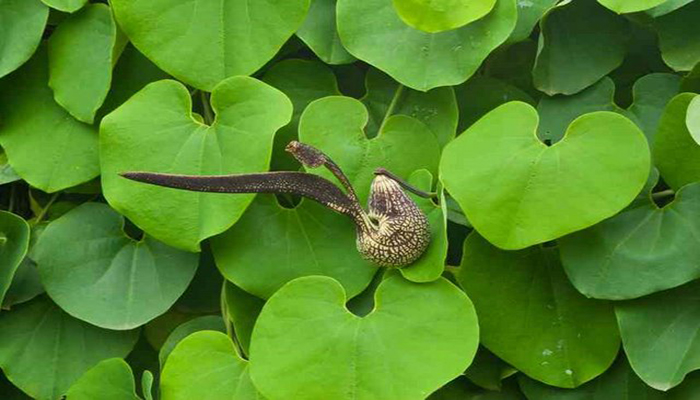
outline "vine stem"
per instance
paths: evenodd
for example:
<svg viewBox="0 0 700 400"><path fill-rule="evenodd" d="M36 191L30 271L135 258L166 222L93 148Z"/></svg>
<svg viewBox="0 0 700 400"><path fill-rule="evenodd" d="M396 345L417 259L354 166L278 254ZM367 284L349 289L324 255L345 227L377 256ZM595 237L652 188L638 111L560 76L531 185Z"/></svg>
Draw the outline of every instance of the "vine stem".
<svg viewBox="0 0 700 400"><path fill-rule="evenodd" d="M204 114L203 116L204 120L207 125L211 125L214 120L214 115L210 103L210 96L205 91L200 91L200 95Z"/></svg>
<svg viewBox="0 0 700 400"><path fill-rule="evenodd" d="M383 119L379 127L377 134L382 132L389 118L393 113L404 91L405 86L400 84L396 90Z"/></svg>
<svg viewBox="0 0 700 400"><path fill-rule="evenodd" d="M668 189L660 192L654 193L651 195L653 199L658 199L663 198L674 195L675 193L672 189Z"/></svg>
<svg viewBox="0 0 700 400"><path fill-rule="evenodd" d="M49 209L57 199L59 197L60 193L61 192L57 192L51 197L47 203L42 209L41 211L37 216L36 220L34 221L34 225L38 225L44 219L47 214Z"/></svg>

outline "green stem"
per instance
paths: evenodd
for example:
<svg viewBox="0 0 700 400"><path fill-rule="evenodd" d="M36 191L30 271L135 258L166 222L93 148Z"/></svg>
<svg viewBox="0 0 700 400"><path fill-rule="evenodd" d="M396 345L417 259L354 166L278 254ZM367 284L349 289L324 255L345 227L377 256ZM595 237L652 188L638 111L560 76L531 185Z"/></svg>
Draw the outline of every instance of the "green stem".
<svg viewBox="0 0 700 400"><path fill-rule="evenodd" d="M37 215L35 222L34 220L34 225L37 225L42 222L45 217L47 214L49 209L57 199L59 197L60 193L61 192L57 192L50 198L46 205L42 208L41 212Z"/></svg>
<svg viewBox="0 0 700 400"><path fill-rule="evenodd" d="M203 91L200 91L200 95L204 114L203 116L204 120L207 125L211 125L214 121L214 115L210 103L210 98L209 94Z"/></svg>
<svg viewBox="0 0 700 400"><path fill-rule="evenodd" d="M391 101L383 119L379 127L377 134L380 134L383 130L389 118L393 114L398 103L404 91L405 86L399 84Z"/></svg>
<svg viewBox="0 0 700 400"><path fill-rule="evenodd" d="M659 199L672 196L675 194L674 190L670 189L668 189L660 192L652 193L652 198L656 200Z"/></svg>

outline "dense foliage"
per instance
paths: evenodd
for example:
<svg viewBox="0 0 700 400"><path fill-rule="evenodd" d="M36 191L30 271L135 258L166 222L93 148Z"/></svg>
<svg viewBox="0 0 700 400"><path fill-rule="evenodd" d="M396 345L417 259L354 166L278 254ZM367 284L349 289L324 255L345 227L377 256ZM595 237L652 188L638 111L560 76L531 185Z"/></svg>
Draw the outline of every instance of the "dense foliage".
<svg viewBox="0 0 700 400"><path fill-rule="evenodd" d="M700 399L700 341L700 65L700 0L93 0L0 0L0 368L0 399L152 399L383 400L440 399L539 400ZM429 219L432 235L430 247L418 261L401 269L381 269L362 258L355 248L355 228L351 220L314 202L287 195L227 195L181 191L126 181L119 172L140 171L204 175L300 169L283 147L294 138L323 150L346 172L364 205L375 168L384 167L437 197L414 199ZM307 170L334 179L327 171Z"/></svg>

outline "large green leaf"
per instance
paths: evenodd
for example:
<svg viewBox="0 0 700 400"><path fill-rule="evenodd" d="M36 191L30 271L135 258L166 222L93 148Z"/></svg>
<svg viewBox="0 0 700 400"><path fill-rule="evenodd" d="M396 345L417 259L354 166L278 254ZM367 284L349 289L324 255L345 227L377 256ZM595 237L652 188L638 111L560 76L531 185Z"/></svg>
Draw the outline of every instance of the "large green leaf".
<svg viewBox="0 0 700 400"><path fill-rule="evenodd" d="M354 316L345 307L346 297L342 286L332 279L324 277L299 278L287 284L270 298L259 317L253 332L251 347L251 376L257 388L270 400L295 399L349 399L360 400L365 399L402 400L421 399L462 373L474 357L478 342L478 327L474 310L466 295L445 279L423 284L411 283L396 273L379 284L375 297L375 309L365 317Z"/></svg>
<svg viewBox="0 0 700 400"><path fill-rule="evenodd" d="M56 399L66 392L73 383L85 372L101 360L116 357L125 357L132 349L138 336L136 331L112 331L101 329L71 317L44 296L27 303L23 304L8 312L0 313L0 365L8 378L18 387L34 398L42 400Z"/></svg>
<svg viewBox="0 0 700 400"><path fill-rule="evenodd" d="M293 209L282 207L273 195L259 195L236 225L223 234L212 239L212 250L221 273L229 280L246 291L262 298L268 298L286 283L298 277L313 275L329 276L339 281L351 297L361 292L369 283L377 267L362 258L356 247L356 227L351 219L310 200L304 200Z"/></svg>
<svg viewBox="0 0 700 400"><path fill-rule="evenodd" d="M22 218L12 213L0 210L0 304L2 304L6 293L12 282L16 272L25 256L28 249L30 237L30 228L26 221Z"/></svg>
<svg viewBox="0 0 700 400"><path fill-rule="evenodd" d="M52 34L48 43L50 76L49 85L53 90L55 100L77 119L83 122L92 124L97 111L107 96L112 81L112 68L116 62L115 58L122 50L114 48L117 44L117 28L108 5L102 4L91 4L63 21Z"/></svg>
<svg viewBox="0 0 700 400"><path fill-rule="evenodd" d="M197 266L197 255L171 248L147 236L138 242L130 238L123 230L124 219L107 205L96 203L86 203L50 223L40 238L33 252L33 256L38 265L42 280L48 294L55 302L72 315L95 325L110 329L129 329L142 325L165 312L183 293L194 276Z"/></svg>
<svg viewBox="0 0 700 400"><path fill-rule="evenodd" d="M49 79L46 49L41 47L37 53L23 68L0 81L0 117L2 121L0 128L0 142L15 172L31 185L46 192L54 192L86 182L99 175L98 139L96 129L74 119L54 101L53 94L47 83Z"/></svg>
<svg viewBox="0 0 700 400"><path fill-rule="evenodd" d="M161 368L163 368L169 355L181 341L193 333L201 331L217 331L225 333L226 331L226 327L221 316L215 315L207 315L198 317L183 323L173 330L159 351L158 357Z"/></svg>
<svg viewBox="0 0 700 400"><path fill-rule="evenodd" d="M562 3L548 11L540 22L541 33L537 57L533 71L534 84L541 91L549 95L560 94L574 94L591 85L622 64L625 55L628 32L627 22L601 6L594 0L577 0Z"/></svg>
<svg viewBox="0 0 700 400"><path fill-rule="evenodd" d="M211 91L221 81L231 76L252 74L270 60L303 22L309 5L309 0L261 1L237 0L225 0L213 2L205 0L195 0L183 2L179 0L112 0L111 3L120 26L134 45L161 68L179 79L200 89Z"/></svg>
<svg viewBox="0 0 700 400"><path fill-rule="evenodd" d="M686 117L686 124L689 132L696 143L700 144L700 96L696 96L691 102L688 107Z"/></svg>
<svg viewBox="0 0 700 400"><path fill-rule="evenodd" d="M598 0L599 3L611 10L619 14L637 12L650 9L660 5L668 1L669 0Z"/></svg>
<svg viewBox="0 0 700 400"><path fill-rule="evenodd" d="M615 309L625 351L635 372L647 385L660 390L666 390L679 384L689 372L700 369L700 354L697 349L700 348L700 327L697 322L700 318L700 281L696 281L683 286L634 300L616 303Z"/></svg>
<svg viewBox="0 0 700 400"><path fill-rule="evenodd" d="M629 120L615 113L601 112L586 114L571 123L563 140L550 147L539 141L536 135L538 115L534 108L523 102L510 102L497 108L478 121L445 148L440 166L441 180L450 194L455 198L477 231L498 247L505 249L519 249L547 241L590 226L617 213L630 203L643 187L650 170L648 145L641 131Z"/></svg>
<svg viewBox="0 0 700 400"><path fill-rule="evenodd" d="M140 400L135 391L135 380L131 368L123 359L117 358L111 358L100 362L85 373L72 385L66 394L66 400Z"/></svg>
<svg viewBox="0 0 700 400"><path fill-rule="evenodd" d="M436 33L456 29L473 22L487 15L494 7L496 0L392 0L395 9L399 16L405 23L414 28L425 32Z"/></svg>
<svg viewBox="0 0 700 400"><path fill-rule="evenodd" d="M304 22L302 26L297 30L296 35L309 46L322 61L329 64L343 64L350 63L356 60L343 46L337 33L336 20L336 0L311 0L311 4Z"/></svg>
<svg viewBox="0 0 700 400"><path fill-rule="evenodd" d="M374 170L379 167L384 167L400 177L406 178L415 170L426 169L436 177L440 151L439 142L425 124L414 118L404 115L393 115L387 118L380 128L376 137L369 139L363 130L368 122L368 111L360 101L346 97L335 96L321 99L310 104L301 116L299 130L299 140L321 149L341 167L352 183L362 203L366 202L374 175ZM316 169L311 171L333 179L331 173Z"/></svg>
<svg viewBox="0 0 700 400"><path fill-rule="evenodd" d="M666 395L662 392L652 389L637 377L624 356L618 358L611 368L598 378L575 389L564 389L548 386L528 378L523 375L519 376L519 384L529 400L659 400L666 399Z"/></svg>
<svg viewBox="0 0 700 400"><path fill-rule="evenodd" d="M0 33L0 78L16 69L32 57L40 43L49 14L49 9L39 0L3 0L0 4L0 25L2 29Z"/></svg>
<svg viewBox="0 0 700 400"><path fill-rule="evenodd" d="M517 13L514 0L498 0L492 11L483 18L461 28L439 33L427 33L411 27L403 22L396 12L391 0L338 0L338 30L343 43L350 53L387 73L402 84L415 89L424 91L437 87L462 83L472 75L489 53L505 41L513 30L517 17ZM387 45L391 46L391 51L387 51Z"/></svg>
<svg viewBox="0 0 700 400"><path fill-rule="evenodd" d="M432 132L442 147L455 137L458 120L458 111L456 99L453 89L449 87L436 88L426 92L417 91L405 87L392 79L387 75L376 69L371 69L367 72L365 82L366 94L360 99L369 111L369 119L366 129L370 138L377 135L382 125L393 115L406 115L417 119L424 123Z"/></svg>
<svg viewBox="0 0 700 400"><path fill-rule="evenodd" d="M659 123L659 128L656 136L653 150L654 162L665 182L674 189L678 189L687 184L700 180L700 145L693 138L690 133L686 122L688 106L697 95L692 93L681 93L672 99L666 107Z"/></svg>
<svg viewBox="0 0 700 400"><path fill-rule="evenodd" d="M479 235L472 233L465 242L463 259L458 276L459 282L474 302L479 319L482 344L503 360L530 377L550 385L567 388L573 388L594 378L604 372L613 362L618 351L620 341L611 303L584 298L568 281L560 263L557 249L548 247L536 246L517 252L505 252L491 245Z"/></svg>
<svg viewBox="0 0 700 400"><path fill-rule="evenodd" d="M667 65L677 71L690 71L700 60L700 25L696 23L700 18L700 2L694 1L670 13L655 19L655 26L659 36L659 46L661 50L663 58Z"/></svg>
<svg viewBox="0 0 700 400"><path fill-rule="evenodd" d="M700 182L680 188L673 202L660 209L652 199L588 229L565 237L560 240L562 260L569 278L581 293L589 297L617 300L638 297L677 286L700 277L700 237L696 236L700 229Z"/></svg>
<svg viewBox="0 0 700 400"><path fill-rule="evenodd" d="M200 399L223 400L263 400L252 383L249 376L248 363L237 354L231 339L222 333L211 331L201 331L193 334L184 339L177 345L168 358L161 376L161 400L183 400Z"/></svg>
<svg viewBox="0 0 700 400"><path fill-rule="evenodd" d="M217 114L216 119L210 127L193 118L189 93L182 84L172 81L161 81L148 85L102 121L100 139L103 191L110 205L130 219L147 233L167 244L190 251L197 251L202 240L225 231L238 220L255 196L249 194L229 195L190 192L152 186L126 180L117 174L133 170L206 175L246 173L268 169L275 131L289 122L292 112L292 106L288 98L277 90L253 78L232 77L219 84L212 94L212 107Z"/></svg>

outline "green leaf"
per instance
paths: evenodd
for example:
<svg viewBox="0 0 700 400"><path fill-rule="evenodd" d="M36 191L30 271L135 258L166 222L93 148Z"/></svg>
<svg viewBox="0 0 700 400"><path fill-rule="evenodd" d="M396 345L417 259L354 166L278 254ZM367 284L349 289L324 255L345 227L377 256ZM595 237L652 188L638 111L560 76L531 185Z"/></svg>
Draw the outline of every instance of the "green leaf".
<svg viewBox="0 0 700 400"><path fill-rule="evenodd" d="M92 125L96 113L106 98L111 85L113 66L116 62L117 29L109 7L103 4L91 4L77 13L66 18L55 30L48 41L50 86L53 90L55 100L77 119Z"/></svg>
<svg viewBox="0 0 700 400"><path fill-rule="evenodd" d="M297 30L296 35L309 46L320 59L325 63L334 65L351 63L357 60L343 47L337 32L336 21L336 4L337 0L312 0L305 20L302 26Z"/></svg>
<svg viewBox="0 0 700 400"><path fill-rule="evenodd" d="M217 2L194 0L183 3L179 0L112 0L111 4L119 25L135 46L162 69L182 81L203 90L212 91L218 83L231 76L252 74L270 60L303 22L309 6L309 0L298 0L251 2L247 0L232 0Z"/></svg>
<svg viewBox="0 0 700 400"><path fill-rule="evenodd" d="M611 303L584 298L568 281L561 266L556 248L537 246L517 252L505 252L491 245L479 235L473 233L465 240L463 257L457 279L473 301L477 311L481 333L481 343L497 356L520 371L532 378L553 386L572 388L580 385L603 373L613 362L618 352L620 341Z"/></svg>
<svg viewBox="0 0 700 400"><path fill-rule="evenodd" d="M625 20L602 7L594 0L578 0L561 3L547 12L540 22L541 32L537 56L533 72L534 84L537 89L549 95L560 94L574 94L591 85L621 65L625 55L628 35L628 26ZM593 25L597 29L590 29Z"/></svg>
<svg viewBox="0 0 700 400"><path fill-rule="evenodd" d="M135 391L135 380L130 366L121 358L111 358L100 362L82 375L70 388L66 394L66 400L92 400L96 399L105 400L140 400Z"/></svg>
<svg viewBox="0 0 700 400"><path fill-rule="evenodd" d="M653 149L654 162L665 182L673 189L677 189L689 183L700 181L700 146L693 138L688 130L686 122L688 106L697 95L692 93L681 93L672 99L667 105L661 118Z"/></svg>
<svg viewBox="0 0 700 400"><path fill-rule="evenodd" d="M89 181L99 175L98 139L96 129L74 119L54 101L53 95L47 84L49 78L46 48L40 48L36 54L22 69L0 81L0 117L2 121L0 128L0 142L15 172L32 186L46 192L51 193Z"/></svg>
<svg viewBox="0 0 700 400"><path fill-rule="evenodd" d="M356 247L356 229L352 220L310 200L303 199L299 205L292 209L282 207L273 195L259 195L236 225L223 234L212 239L212 249L217 265L224 277L247 292L262 298L268 298L287 282L299 277L314 275L328 276L338 280L352 297L361 292L369 283L377 267L362 258Z"/></svg>
<svg viewBox="0 0 700 400"><path fill-rule="evenodd" d="M230 282L226 281L224 287L224 299L226 307L226 315L233 326L233 330L236 338L244 355L249 355L249 350L250 340L256 320L264 305L265 301L246 292Z"/></svg>
<svg viewBox="0 0 700 400"><path fill-rule="evenodd" d="M477 122L444 149L440 167L441 179L446 189L457 201L476 230L492 243L503 249L519 249L551 240L595 224L619 212L632 201L644 185L650 170L648 145L641 131L629 120L615 113L601 112L586 114L571 123L563 140L550 147L539 141L536 136L538 117L536 110L526 103L511 102L498 107Z"/></svg>
<svg viewBox="0 0 700 400"><path fill-rule="evenodd" d="M313 101L323 97L340 94L337 82L332 70L327 66L319 62L299 59L288 59L275 64L266 72L262 80L266 83L278 89L288 96L293 105L292 121L280 129L275 136L272 164L272 170L299 170L299 162L286 152L285 148L290 141L298 139L298 129L299 119L304 109Z"/></svg>
<svg viewBox="0 0 700 400"><path fill-rule="evenodd" d="M405 87L377 69L370 69L367 73L365 79L366 94L360 99L369 111L369 119L366 129L369 137L375 137L386 120L393 115L406 115L414 118L424 123L432 132L442 147L454 138L459 117L457 104L454 92L450 87L435 88L427 92L416 91Z"/></svg>
<svg viewBox="0 0 700 400"><path fill-rule="evenodd" d="M474 76L463 84L455 87L455 92L459 108L459 121L458 132L461 133L486 114L497 107L510 101L520 101L535 105L535 101L526 93L518 88L506 82L496 79L484 76Z"/></svg>
<svg viewBox="0 0 700 400"><path fill-rule="evenodd" d="M26 254L28 249L30 238L30 228L26 221L22 218L12 213L0 210L0 304L2 304L15 274Z"/></svg>
<svg viewBox="0 0 700 400"><path fill-rule="evenodd" d="M448 249L446 200L441 186L437 191L438 197L434 199L426 199L410 193L408 194L426 215L431 228L431 242L421 257L412 264L400 269L401 274L408 280L419 283L435 281L441 277L443 272ZM408 180L413 186L427 192L432 192L433 175L423 168L412 173Z"/></svg>
<svg viewBox="0 0 700 400"><path fill-rule="evenodd" d="M251 342L251 376L257 388L269 399L367 399L400 400L421 399L461 374L474 357L478 343L478 325L471 303L466 295L445 279L423 284L410 283L396 273L379 284L375 297L375 309L367 316L360 318L347 311L345 304L347 298L341 285L331 278L321 277L299 278L287 284L269 299L258 319Z"/></svg>
<svg viewBox="0 0 700 400"><path fill-rule="evenodd" d="M153 394L153 390L154 376L150 371L146 370L142 373L141 386L144 400L154 400Z"/></svg>
<svg viewBox="0 0 700 400"><path fill-rule="evenodd" d="M171 248L147 236L138 242L132 239L123 231L124 219L108 206L98 203L86 203L50 223L42 235L33 251L46 291L53 300L72 315L95 325L109 329L130 329L142 325L165 312L186 289L197 269L197 255Z"/></svg>
<svg viewBox="0 0 700 400"><path fill-rule="evenodd" d="M626 110L634 116L635 121L645 134L650 144L653 144L655 136L658 130L661 117L665 108L668 103L680 90L680 80L677 75L661 73L654 73L643 76L636 81L633 87L633 104Z"/></svg>
<svg viewBox="0 0 700 400"><path fill-rule="evenodd" d="M644 11L649 15L655 18L665 15L678 9L695 0L667 0L659 5L651 9Z"/></svg>
<svg viewBox="0 0 700 400"><path fill-rule="evenodd" d="M637 377L625 358L620 356L610 369L598 378L575 389L563 389L545 385L520 374L518 381L528 400L661 400L667 398L665 394L649 387Z"/></svg>
<svg viewBox="0 0 700 400"><path fill-rule="evenodd" d="M659 390L667 390L679 384L689 372L700 369L700 360L695 349L698 347L699 327L697 322L700 317L700 281L695 281L683 286L633 300L616 303L615 309L624 348L632 367L638 376L648 385Z"/></svg>
<svg viewBox="0 0 700 400"><path fill-rule="evenodd" d="M700 96L696 96L690 103L687 110L686 117L686 124L689 132L691 136L696 143L700 145Z"/></svg>
<svg viewBox="0 0 700 400"><path fill-rule="evenodd" d="M659 46L661 50L663 59L667 65L677 71L690 71L700 60L700 25L696 24L700 17L700 2L694 1L670 13L655 19L654 24L659 37Z"/></svg>
<svg viewBox="0 0 700 400"><path fill-rule="evenodd" d="M619 14L638 12L648 10L669 1L670 0L598 0L598 2L607 8Z"/></svg>
<svg viewBox="0 0 700 400"><path fill-rule="evenodd" d="M220 399L253 400L262 399L250 380L248 369L248 363L237 354L230 339L224 333L209 331L202 331L193 334L182 340L171 353L162 372L160 389L162 400Z"/></svg>
<svg viewBox="0 0 700 400"><path fill-rule="evenodd" d="M2 28L0 44L0 78L15 70L31 58L40 43L49 14L49 9L39 0L3 0L0 4L0 24Z"/></svg>
<svg viewBox="0 0 700 400"><path fill-rule="evenodd" d="M435 1L425 0L393 0L393 5L397 13L404 23L416 29L426 32L435 33L457 29L475 21L487 15L494 7L496 0L439 0Z"/></svg>
<svg viewBox="0 0 700 400"><path fill-rule="evenodd" d="M255 79L246 77L234 77L220 83L212 94L212 107L218 116L211 126L204 125L193 118L189 93L183 85L174 81L161 81L148 85L102 121L100 139L103 191L111 206L124 215L151 236L169 245L190 251L198 251L200 241L225 231L236 222L255 196L250 194L224 196L214 193L197 193L153 186L127 180L117 174L127 171L145 171L205 175L247 173L267 170L275 131L289 122L292 112L292 105L286 96L277 90Z"/></svg>
<svg viewBox="0 0 700 400"><path fill-rule="evenodd" d="M555 0L528 0L526 1L517 1L518 18L515 28L508 39L509 44L510 43L520 42L527 39L531 34L534 28L545 13L558 2Z"/></svg>
<svg viewBox="0 0 700 400"><path fill-rule="evenodd" d="M225 333L226 332L226 328L222 319L221 316L208 315L196 318L183 323L173 330L161 348L160 348L158 357L162 371L168 357L178 344L184 339L195 332L204 331L217 331Z"/></svg>
<svg viewBox="0 0 700 400"><path fill-rule="evenodd" d="M652 199L588 229L565 237L560 240L562 260L570 280L579 291L588 297L616 300L634 298L675 287L700 277L700 237L695 236L700 230L700 182L682 187L676 194L674 201L659 209Z"/></svg>
<svg viewBox="0 0 700 400"><path fill-rule="evenodd" d="M401 83L416 90L426 91L436 87L459 84L467 80L476 70L489 53L505 41L513 30L517 17L517 13L514 0L497 0L493 10L483 18L461 28L441 33L429 33L417 30L405 24L396 13L390 0L338 0L337 13L338 29L342 42L351 54L385 72ZM391 46L391 51L387 51L387 45Z"/></svg>
<svg viewBox="0 0 700 400"><path fill-rule="evenodd" d="M0 185L11 183L16 181L21 180L21 177L14 171L8 162L7 157L3 150L0 147Z"/></svg>
<svg viewBox="0 0 700 400"><path fill-rule="evenodd" d="M64 12L72 13L80 9L88 3L88 0L40 0L45 4L50 7L57 10Z"/></svg>
<svg viewBox="0 0 700 400"><path fill-rule="evenodd" d="M398 176L406 178L415 170L426 169L436 177L440 151L439 143L428 127L417 119L404 115L394 115L387 117L375 138L369 139L363 130L368 124L368 111L360 101L346 97L335 96L321 99L310 104L301 116L299 128L299 137L301 141L319 148L337 163L349 178L357 193L361 203L365 203L368 197L371 182L374 178L374 170L379 167L384 167ZM329 172L321 170L309 170L314 172L334 180Z"/></svg>
<svg viewBox="0 0 700 400"><path fill-rule="evenodd" d="M98 362L107 358L124 357L131 351L137 339L137 331L112 331L101 329L71 317L45 297L41 297L29 303L22 304L11 311L0 313L0 365L7 376L15 385L34 398L39 399L55 399L64 394L77 379Z"/></svg>
<svg viewBox="0 0 700 400"><path fill-rule="evenodd" d="M39 236L43 231L47 224L33 225L30 233L29 250L18 266L12 278L11 284L7 290L4 298L2 302L2 308L9 309L18 304L26 302L45 292L43 285L41 282L38 270L35 263L32 258L32 253Z"/></svg>

